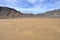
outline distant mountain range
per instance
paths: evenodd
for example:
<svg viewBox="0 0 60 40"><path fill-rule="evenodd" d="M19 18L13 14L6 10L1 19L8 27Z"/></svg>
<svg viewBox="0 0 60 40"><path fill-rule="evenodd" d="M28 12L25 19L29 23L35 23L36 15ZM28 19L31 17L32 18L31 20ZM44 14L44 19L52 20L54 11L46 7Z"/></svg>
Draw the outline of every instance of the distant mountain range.
<svg viewBox="0 0 60 40"><path fill-rule="evenodd" d="M55 18L53 17L57 18L55 17L60 18L60 8L59 10L47 11L47 12L34 15L35 14L25 14L12 8L6 7L4 7L0 6L0 18L13 18L20 17L18 18L27 17L48 17Z"/></svg>
<svg viewBox="0 0 60 40"><path fill-rule="evenodd" d="M60 18L60 9L56 10L50 11L48 11L44 13L40 14L37 14L37 16L46 17L56 18Z"/></svg>

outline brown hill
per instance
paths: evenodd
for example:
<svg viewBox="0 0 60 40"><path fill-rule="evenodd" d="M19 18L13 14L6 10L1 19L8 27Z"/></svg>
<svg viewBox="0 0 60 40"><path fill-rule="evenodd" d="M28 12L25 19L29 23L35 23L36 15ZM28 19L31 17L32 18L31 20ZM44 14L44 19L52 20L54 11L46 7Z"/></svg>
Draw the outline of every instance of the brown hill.
<svg viewBox="0 0 60 40"><path fill-rule="evenodd" d="M15 9L7 7L0 7L0 16L5 17L15 17L23 15L22 14L21 12L15 10Z"/></svg>
<svg viewBox="0 0 60 40"><path fill-rule="evenodd" d="M1 7L0 5L0 18L11 18L16 17L14 18L19 17L33 17L35 15L31 14L28 14L24 13L26 14L19 12L21 11L18 11L12 8L6 7Z"/></svg>
<svg viewBox="0 0 60 40"><path fill-rule="evenodd" d="M50 17L55 18L53 17L57 18L55 17L60 18L60 9L57 10L49 11L48 11L44 13L38 14L36 15L40 17L40 16L43 17Z"/></svg>
<svg viewBox="0 0 60 40"><path fill-rule="evenodd" d="M19 12L21 11L18 11L12 8L6 7L1 7L0 5L0 18L13 18L20 17L18 18L23 17L23 18L28 17L35 17L33 18L37 17L38 18L42 17L45 18L46 17L57 18L55 17L60 18L60 9L58 10L48 11L44 13L41 13L36 15L32 14L30 14L26 13L28 14L24 13L26 14Z"/></svg>
<svg viewBox="0 0 60 40"><path fill-rule="evenodd" d="M60 15L60 8L59 10L55 10L46 12L44 15Z"/></svg>

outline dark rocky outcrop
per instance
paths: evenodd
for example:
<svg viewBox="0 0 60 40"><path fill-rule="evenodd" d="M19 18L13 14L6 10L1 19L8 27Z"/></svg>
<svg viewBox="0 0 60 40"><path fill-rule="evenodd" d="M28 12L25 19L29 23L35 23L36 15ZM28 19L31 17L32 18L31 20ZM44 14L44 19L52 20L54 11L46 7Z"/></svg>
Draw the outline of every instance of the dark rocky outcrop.
<svg viewBox="0 0 60 40"><path fill-rule="evenodd" d="M15 17L23 15L22 14L21 12L15 10L15 9L7 7L0 7L0 17Z"/></svg>

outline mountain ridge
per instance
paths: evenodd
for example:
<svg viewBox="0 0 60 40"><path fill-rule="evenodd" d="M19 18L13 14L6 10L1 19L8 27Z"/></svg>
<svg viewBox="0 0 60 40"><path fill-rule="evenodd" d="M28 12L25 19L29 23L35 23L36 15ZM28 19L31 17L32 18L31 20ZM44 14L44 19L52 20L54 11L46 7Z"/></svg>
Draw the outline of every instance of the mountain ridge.
<svg viewBox="0 0 60 40"><path fill-rule="evenodd" d="M39 14L41 13L35 15L31 13L32 14L26 14L16 10L12 8L6 7L1 7L0 5L0 18L6 18L19 17L25 17L23 18L28 17L52 17L50 18L55 17L60 18L60 9L58 10L48 11L44 13Z"/></svg>

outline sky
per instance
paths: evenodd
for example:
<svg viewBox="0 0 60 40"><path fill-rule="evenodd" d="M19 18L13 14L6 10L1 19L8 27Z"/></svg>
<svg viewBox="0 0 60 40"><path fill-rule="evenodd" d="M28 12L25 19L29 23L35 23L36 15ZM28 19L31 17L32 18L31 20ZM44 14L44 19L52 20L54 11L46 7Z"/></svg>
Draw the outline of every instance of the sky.
<svg viewBox="0 0 60 40"><path fill-rule="evenodd" d="M0 0L0 6L3 6L13 8L24 13L34 13L32 14L40 13L44 13L44 12L53 10L60 9L60 0Z"/></svg>

